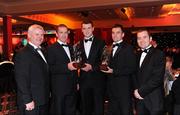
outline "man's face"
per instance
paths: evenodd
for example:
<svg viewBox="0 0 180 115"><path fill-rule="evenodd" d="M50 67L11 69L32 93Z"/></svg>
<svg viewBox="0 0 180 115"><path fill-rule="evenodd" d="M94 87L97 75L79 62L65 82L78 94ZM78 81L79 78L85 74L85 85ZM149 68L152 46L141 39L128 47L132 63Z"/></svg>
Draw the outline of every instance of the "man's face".
<svg viewBox="0 0 180 115"><path fill-rule="evenodd" d="M40 46L44 39L44 30L37 28L36 28L28 34L29 36L29 38L30 42L37 46L37 47Z"/></svg>
<svg viewBox="0 0 180 115"><path fill-rule="evenodd" d="M67 42L68 36L68 31L69 33L68 28L64 27L58 27L58 30L56 35L60 41L65 42L63 43Z"/></svg>
<svg viewBox="0 0 180 115"><path fill-rule="evenodd" d="M140 48L144 49L148 47L150 45L151 41L152 38L149 36L148 31L141 31L143 32L138 32L137 35L137 42Z"/></svg>
<svg viewBox="0 0 180 115"><path fill-rule="evenodd" d="M93 28L92 24L82 24L82 31L85 38L87 38L93 35L94 27Z"/></svg>
<svg viewBox="0 0 180 115"><path fill-rule="evenodd" d="M121 28L117 27L118 28L112 28L112 38L114 42L118 42L118 41L122 40L122 39L124 36L124 34Z"/></svg>

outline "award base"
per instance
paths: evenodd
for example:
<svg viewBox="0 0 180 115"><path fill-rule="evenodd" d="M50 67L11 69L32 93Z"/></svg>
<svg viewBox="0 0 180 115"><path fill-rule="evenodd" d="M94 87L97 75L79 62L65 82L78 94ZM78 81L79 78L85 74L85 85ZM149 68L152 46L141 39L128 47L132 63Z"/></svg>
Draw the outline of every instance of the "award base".
<svg viewBox="0 0 180 115"><path fill-rule="evenodd" d="M85 64L83 63L73 63L73 66L78 69L85 67Z"/></svg>
<svg viewBox="0 0 180 115"><path fill-rule="evenodd" d="M102 64L101 66L100 64L100 70L102 70L107 71L108 69L106 64Z"/></svg>

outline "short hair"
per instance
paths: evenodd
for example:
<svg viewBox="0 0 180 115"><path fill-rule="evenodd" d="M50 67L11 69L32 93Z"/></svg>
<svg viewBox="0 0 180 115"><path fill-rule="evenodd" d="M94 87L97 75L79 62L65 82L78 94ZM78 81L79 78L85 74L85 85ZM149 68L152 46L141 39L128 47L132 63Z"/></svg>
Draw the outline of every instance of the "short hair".
<svg viewBox="0 0 180 115"><path fill-rule="evenodd" d="M70 29L64 24L59 24L56 29L57 33L58 31L59 26L60 27L64 27L67 28L68 31Z"/></svg>
<svg viewBox="0 0 180 115"><path fill-rule="evenodd" d="M124 29L122 25L120 24L115 24L112 26L112 30L114 28L121 28L122 32L124 32Z"/></svg>
<svg viewBox="0 0 180 115"><path fill-rule="evenodd" d="M94 26L94 25L92 21L87 19L87 20L82 21L81 25L86 24L91 24L93 28Z"/></svg>
<svg viewBox="0 0 180 115"><path fill-rule="evenodd" d="M44 29L41 25L35 24L31 25L28 29L28 32L27 36L30 37L31 37L32 32L36 29L39 29L43 31L44 33Z"/></svg>
<svg viewBox="0 0 180 115"><path fill-rule="evenodd" d="M151 36L151 34L147 28L142 28L138 30L137 29L137 33L139 33L143 31L147 31L148 35Z"/></svg>
<svg viewBox="0 0 180 115"><path fill-rule="evenodd" d="M28 29L28 33L30 33L35 29L39 29L43 31L44 31L44 29L41 25L35 24L31 25Z"/></svg>

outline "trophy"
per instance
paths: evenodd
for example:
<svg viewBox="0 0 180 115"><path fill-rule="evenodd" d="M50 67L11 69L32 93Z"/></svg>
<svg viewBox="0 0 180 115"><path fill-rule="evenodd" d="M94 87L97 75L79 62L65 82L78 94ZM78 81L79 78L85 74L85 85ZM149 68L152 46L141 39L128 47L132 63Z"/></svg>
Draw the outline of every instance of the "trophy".
<svg viewBox="0 0 180 115"><path fill-rule="evenodd" d="M106 46L103 48L103 52L101 56L101 61L100 70L108 71L106 70L108 70L107 66L108 68L108 64L111 56L112 46Z"/></svg>
<svg viewBox="0 0 180 115"><path fill-rule="evenodd" d="M75 63L73 63L73 66L78 69L85 67L85 65L83 61L82 55L82 51L83 52L79 41L78 43L77 43L73 46L74 54L74 59Z"/></svg>

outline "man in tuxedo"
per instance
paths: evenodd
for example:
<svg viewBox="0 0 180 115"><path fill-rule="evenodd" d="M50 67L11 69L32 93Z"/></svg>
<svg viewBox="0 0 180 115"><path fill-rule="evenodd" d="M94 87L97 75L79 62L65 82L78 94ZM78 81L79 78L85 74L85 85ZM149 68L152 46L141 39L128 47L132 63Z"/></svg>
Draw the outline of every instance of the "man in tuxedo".
<svg viewBox="0 0 180 115"><path fill-rule="evenodd" d="M108 80L108 85L109 105L108 114L111 115L132 115L132 106L131 108L132 102L132 94L132 73L133 75L136 69L136 65L135 54L134 54L132 46L131 46L123 41L124 34L122 25L116 24L112 27L112 38L114 42L113 43L112 55L109 62L109 66L107 71L104 71L102 72L109 73Z"/></svg>
<svg viewBox="0 0 180 115"><path fill-rule="evenodd" d="M76 95L76 88L77 90L76 83L76 78L77 80L76 71L75 73L76 68L73 65L72 47L67 44L68 37L69 31L67 26L63 24L60 24L57 28L57 30L56 35L58 39L57 42L56 42L48 48L48 59L51 76L51 95L52 93L51 100L51 110L50 114L55 115L75 115Z"/></svg>
<svg viewBox="0 0 180 115"><path fill-rule="evenodd" d="M49 74L47 62L46 58L43 51L41 50L41 46L40 46L44 39L44 30L42 26L34 24L36 25L31 25L28 30L28 37L29 41L26 47L21 50L16 54L15 59L15 77L17 84L17 88L18 94L17 99L18 97L18 102L20 113L20 115L48 115L48 111L49 91Z"/></svg>
<svg viewBox="0 0 180 115"><path fill-rule="evenodd" d="M134 96L136 97L137 101L136 107L137 115L161 115L163 112L163 102L164 94L163 85L165 69L165 58L163 52L159 50L152 47L151 42L152 39L149 33L146 29L142 29L137 32L137 42L142 51L137 54L138 65L137 70L137 74L135 84Z"/></svg>
<svg viewBox="0 0 180 115"><path fill-rule="evenodd" d="M82 32L84 36L84 39L79 42L80 46L81 55L83 63L84 63L84 67L81 68L79 83L80 85L80 91L82 106L82 114L85 115L92 115L90 114L97 115L103 115L104 113L104 102L105 82L105 78L99 68L99 66L101 62L101 56L103 49L105 45L105 42L99 38L96 38L93 34L94 29L93 22L89 20L86 20L82 22Z"/></svg>

